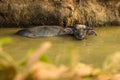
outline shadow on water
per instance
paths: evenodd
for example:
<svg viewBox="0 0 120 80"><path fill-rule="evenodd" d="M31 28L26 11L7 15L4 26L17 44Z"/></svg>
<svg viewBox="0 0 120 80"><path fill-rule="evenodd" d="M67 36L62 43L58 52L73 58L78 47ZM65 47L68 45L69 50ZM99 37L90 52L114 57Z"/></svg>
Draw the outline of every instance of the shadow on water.
<svg viewBox="0 0 120 80"><path fill-rule="evenodd" d="M98 35L99 36L87 36L87 38L83 40L77 40L72 37L68 36L56 37L43 38L33 39L26 38L14 35L14 34L18 29L10 28L0 29L0 38L5 37L12 37L13 39L13 43L8 44L3 46L3 49L10 54L17 60L19 60L23 58L27 55L28 51L33 51L38 48L38 46L42 43L46 41L50 41L52 43L52 47L46 52L49 57L53 63L57 64L64 63L67 56L68 56L69 50L71 46L76 49L79 55L79 61L94 65L96 67L101 67L107 56L108 56L116 52L120 51L120 27L100 27L102 28L97 28L95 29Z"/></svg>

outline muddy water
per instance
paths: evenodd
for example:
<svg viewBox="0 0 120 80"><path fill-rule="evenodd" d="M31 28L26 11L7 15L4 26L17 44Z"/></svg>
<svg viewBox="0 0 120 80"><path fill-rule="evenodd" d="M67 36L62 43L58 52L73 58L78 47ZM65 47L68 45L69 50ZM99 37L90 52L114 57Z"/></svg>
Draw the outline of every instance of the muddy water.
<svg viewBox="0 0 120 80"><path fill-rule="evenodd" d="M14 59L19 60L23 59L27 54L28 52L36 50L40 44L44 42L49 41L52 43L52 46L46 53L51 60L52 63L58 64L62 63L66 63L67 60L71 50L76 56L76 52L78 56L76 57L80 60L79 61L89 64L91 64L97 67L101 67L102 66L104 61L105 61L107 56L115 53L120 51L120 27L103 27L101 28L97 28L95 29L98 35L99 36L87 36L87 38L83 40L77 40L72 37L69 36L55 37L44 38L32 39L27 38L14 35L15 32L20 29L10 28L0 29L0 38L7 37L11 37L13 40L13 42L7 45L4 45L3 48L6 52L13 56Z"/></svg>

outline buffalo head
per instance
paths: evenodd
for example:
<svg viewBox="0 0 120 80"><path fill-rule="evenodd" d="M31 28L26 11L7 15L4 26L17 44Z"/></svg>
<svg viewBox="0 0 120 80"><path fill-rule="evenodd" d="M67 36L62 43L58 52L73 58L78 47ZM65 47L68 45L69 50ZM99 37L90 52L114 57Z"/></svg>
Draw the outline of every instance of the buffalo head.
<svg viewBox="0 0 120 80"><path fill-rule="evenodd" d="M95 31L90 27L88 27L85 25L75 24L77 25L72 26L68 28L65 28L64 31L75 36L75 38L82 40L83 39L87 36L85 35L97 35Z"/></svg>

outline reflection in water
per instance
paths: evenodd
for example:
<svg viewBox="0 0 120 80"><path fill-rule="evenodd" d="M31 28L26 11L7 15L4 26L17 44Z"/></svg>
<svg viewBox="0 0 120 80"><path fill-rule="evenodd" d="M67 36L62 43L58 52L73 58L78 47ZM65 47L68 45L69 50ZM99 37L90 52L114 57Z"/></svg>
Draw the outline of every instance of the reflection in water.
<svg viewBox="0 0 120 80"><path fill-rule="evenodd" d="M17 60L19 60L23 58L27 55L28 51L33 50L34 50L42 43L46 41L50 41L52 43L52 47L46 52L49 56L53 63L59 64L62 63L66 63L64 62L69 54L70 49L74 48L77 52L79 55L79 60L86 63L92 64L97 67L102 65L106 57L117 51L120 51L120 27L103 27L101 28L97 28L95 29L98 35L97 37L95 36L87 36L87 38L83 40L77 40L74 38L69 36L55 37L44 38L32 39L27 38L14 35L14 33L19 29L9 29L11 28L4 29L0 29L0 37L8 37L8 36L13 38L14 42L10 44L6 45L4 45L4 50L10 54ZM71 47L73 48L70 48Z"/></svg>

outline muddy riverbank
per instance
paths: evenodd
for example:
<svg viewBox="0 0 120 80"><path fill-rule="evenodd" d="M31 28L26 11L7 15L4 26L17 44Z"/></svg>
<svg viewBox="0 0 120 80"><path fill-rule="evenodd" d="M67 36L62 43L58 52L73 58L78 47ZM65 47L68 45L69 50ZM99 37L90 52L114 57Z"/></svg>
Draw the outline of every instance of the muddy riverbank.
<svg viewBox="0 0 120 80"><path fill-rule="evenodd" d="M107 1L101 0L18 0L20 1L12 0L1 0L0 3L0 27L27 27L39 25L60 25L65 27L71 25L78 23L85 24L93 27L96 26L101 26L116 25L120 25L120 0L105 0Z"/></svg>

